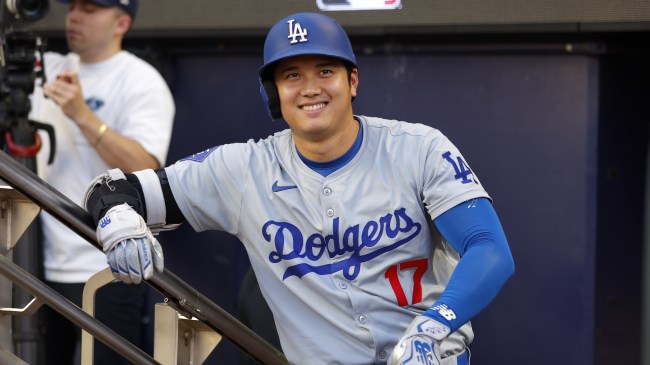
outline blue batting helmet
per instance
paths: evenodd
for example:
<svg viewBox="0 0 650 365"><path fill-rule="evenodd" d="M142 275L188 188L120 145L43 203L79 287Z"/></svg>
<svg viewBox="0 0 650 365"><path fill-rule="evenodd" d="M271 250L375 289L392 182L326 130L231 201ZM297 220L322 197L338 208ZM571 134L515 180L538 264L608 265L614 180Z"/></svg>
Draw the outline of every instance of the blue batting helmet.
<svg viewBox="0 0 650 365"><path fill-rule="evenodd" d="M264 64L259 68L260 91L267 107L270 116L274 120L282 117L277 89L273 81L273 67L276 62L286 58L302 55L320 55L338 58L349 63L354 67L358 65L349 38L345 31L335 19L319 13L304 12L290 15L277 22L270 30L266 38L264 48Z"/></svg>

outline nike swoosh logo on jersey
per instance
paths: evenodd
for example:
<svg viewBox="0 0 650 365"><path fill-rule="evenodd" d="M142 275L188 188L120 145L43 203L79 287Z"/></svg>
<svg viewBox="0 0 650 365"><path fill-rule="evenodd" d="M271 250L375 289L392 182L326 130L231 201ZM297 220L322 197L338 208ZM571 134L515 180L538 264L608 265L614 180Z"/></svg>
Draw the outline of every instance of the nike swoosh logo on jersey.
<svg viewBox="0 0 650 365"><path fill-rule="evenodd" d="M272 191L274 192L278 192L291 189L297 188L297 186L293 185L282 186L278 185L278 181L275 181L273 185L272 186Z"/></svg>

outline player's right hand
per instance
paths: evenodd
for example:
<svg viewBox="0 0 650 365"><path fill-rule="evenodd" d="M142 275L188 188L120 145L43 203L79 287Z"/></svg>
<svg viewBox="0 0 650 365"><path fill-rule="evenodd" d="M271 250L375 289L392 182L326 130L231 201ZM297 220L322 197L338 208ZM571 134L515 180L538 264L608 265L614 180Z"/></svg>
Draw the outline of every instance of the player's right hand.
<svg viewBox="0 0 650 365"><path fill-rule="evenodd" d="M418 315L411 323L396 345L388 361L387 365L440 365L441 360L439 347L437 342L445 337L450 332L448 327L424 315Z"/></svg>
<svg viewBox="0 0 650 365"><path fill-rule="evenodd" d="M110 209L99 222L96 233L98 241L102 244L103 250L107 256L107 260L113 275L117 280L129 284L139 284L143 278L148 279L152 277L154 268L161 273L164 266L164 260L161 246L155 238L140 215L125 203Z"/></svg>

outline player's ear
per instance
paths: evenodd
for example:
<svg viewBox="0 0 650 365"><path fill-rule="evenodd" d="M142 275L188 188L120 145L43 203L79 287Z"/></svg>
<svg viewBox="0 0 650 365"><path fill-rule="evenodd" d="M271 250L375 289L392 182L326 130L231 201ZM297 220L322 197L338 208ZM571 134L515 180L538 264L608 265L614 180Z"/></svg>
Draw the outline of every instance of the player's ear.
<svg viewBox="0 0 650 365"><path fill-rule="evenodd" d="M264 101L268 110L270 117L274 120L282 118L279 95L277 88L275 84L272 80L268 80L261 81L261 85L260 90Z"/></svg>
<svg viewBox="0 0 650 365"><path fill-rule="evenodd" d="M358 73L358 69L354 67L351 71L350 76L350 80L351 92L352 98L356 97L357 95L357 90L359 82Z"/></svg>

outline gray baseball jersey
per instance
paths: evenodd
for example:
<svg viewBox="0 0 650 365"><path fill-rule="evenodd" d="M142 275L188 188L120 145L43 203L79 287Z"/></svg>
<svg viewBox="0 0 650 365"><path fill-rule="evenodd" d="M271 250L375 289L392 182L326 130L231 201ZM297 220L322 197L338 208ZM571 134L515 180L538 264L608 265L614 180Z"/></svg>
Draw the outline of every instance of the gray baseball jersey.
<svg viewBox="0 0 650 365"><path fill-rule="evenodd" d="M262 140L218 146L181 160L166 168L171 188L180 209L195 230L223 230L236 236L244 243L263 293L273 312L284 352L290 361L297 364L360 364L385 363L398 339L414 317L431 306L443 291L459 259L458 255L436 230L432 220L454 206L477 197L489 197L455 146L439 131L428 126L370 117L357 116L363 127L363 140L359 151L347 165L325 177L313 171L299 158L289 129ZM472 327L468 322L441 344L442 353L461 352L473 339Z"/></svg>

